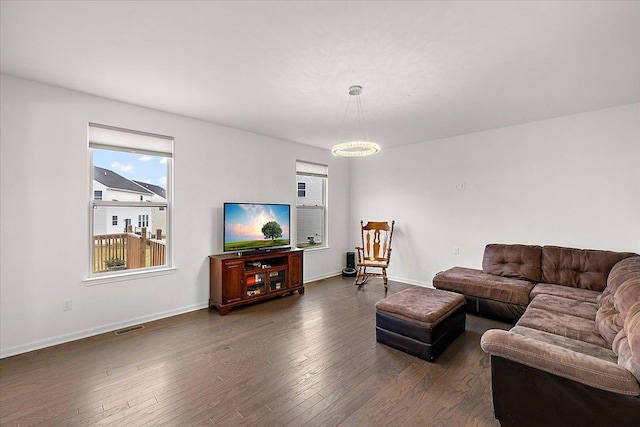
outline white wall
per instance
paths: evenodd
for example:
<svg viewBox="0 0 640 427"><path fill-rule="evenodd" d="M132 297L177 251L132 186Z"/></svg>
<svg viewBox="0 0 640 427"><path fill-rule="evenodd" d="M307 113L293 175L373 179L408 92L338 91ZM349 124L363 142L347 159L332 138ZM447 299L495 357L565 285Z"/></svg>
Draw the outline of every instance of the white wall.
<svg viewBox="0 0 640 427"><path fill-rule="evenodd" d="M358 220L396 219L397 223L390 276L409 283L430 284L434 273L456 265L480 268L484 245L490 242L545 244L640 252L640 103L392 149L366 159L339 159L322 150L7 76L0 75L0 353L2 357L207 306L208 295L208 255L222 252L222 202L228 201L296 203L295 160L329 164L329 249L305 252L305 282L339 273L344 265L344 253L359 241ZM87 121L175 136L174 273L89 286L84 280L89 266L88 239L88 200L91 195L86 144ZM65 298L74 301L72 311L61 311ZM453 247L460 247L460 255L453 255ZM462 182L466 190L454 190Z"/></svg>
<svg viewBox="0 0 640 427"><path fill-rule="evenodd" d="M224 201L268 202L296 204L295 163L297 159L330 165L330 181L341 184L330 186L329 205L330 249L305 253L305 281L337 274L343 267L345 250L352 245L348 240L349 178L348 161L332 157L329 151L279 140L12 77L4 75L0 77L1 236L0 261L0 353L2 357L146 321L205 307L208 300L208 255L222 252L222 205ZM178 269L168 274L90 285L84 281L89 267L88 234L88 200L91 195L86 137L88 121L175 137L174 263ZM62 301L72 299L73 310L62 312Z"/></svg>
<svg viewBox="0 0 640 427"><path fill-rule="evenodd" d="M640 252L640 103L619 107L384 150L376 156L354 162L351 172L352 190L351 223L356 224L361 220L396 220L390 276L414 284L430 285L434 274L456 265L480 269L485 245L493 242L567 246L571 247ZM359 229L352 228L352 240L358 241ZM456 190L456 185L463 183L465 190ZM454 255L454 247L459 247L459 255Z"/></svg>

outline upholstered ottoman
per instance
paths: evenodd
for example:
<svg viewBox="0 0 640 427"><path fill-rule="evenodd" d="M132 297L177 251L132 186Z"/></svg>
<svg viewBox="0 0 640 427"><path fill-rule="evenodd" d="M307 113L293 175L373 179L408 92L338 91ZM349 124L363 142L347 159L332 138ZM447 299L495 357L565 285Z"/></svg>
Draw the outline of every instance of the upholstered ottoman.
<svg viewBox="0 0 640 427"><path fill-rule="evenodd" d="M435 360L448 346L459 335L465 330L465 307L466 301L463 295L447 291L421 287L413 287L392 295L376 303L376 341L431 362Z"/></svg>

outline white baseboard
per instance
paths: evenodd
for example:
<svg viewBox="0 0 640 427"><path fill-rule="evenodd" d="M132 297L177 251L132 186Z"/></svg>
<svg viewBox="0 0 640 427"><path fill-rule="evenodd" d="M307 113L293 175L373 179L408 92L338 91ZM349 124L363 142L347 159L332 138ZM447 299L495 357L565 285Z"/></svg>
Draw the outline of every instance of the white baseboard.
<svg viewBox="0 0 640 427"><path fill-rule="evenodd" d="M304 283L306 284L312 282L337 276L342 274L341 270L336 272L333 272L316 276L306 277L304 279Z"/></svg>
<svg viewBox="0 0 640 427"><path fill-rule="evenodd" d="M98 327L79 331L29 343L4 349L0 349L0 359L40 349L81 339L124 328L142 323L149 322L169 317L194 311L208 307L208 302L202 303L141 317L135 318Z"/></svg>
<svg viewBox="0 0 640 427"><path fill-rule="evenodd" d="M434 288L432 283L431 282L427 282L417 281L409 279L393 276L389 276L389 280L419 286L431 288Z"/></svg>

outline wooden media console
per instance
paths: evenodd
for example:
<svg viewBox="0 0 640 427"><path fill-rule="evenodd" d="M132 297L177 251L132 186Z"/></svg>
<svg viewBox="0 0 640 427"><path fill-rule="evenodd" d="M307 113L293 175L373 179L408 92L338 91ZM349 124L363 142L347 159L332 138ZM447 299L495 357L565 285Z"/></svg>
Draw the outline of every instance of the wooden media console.
<svg viewBox="0 0 640 427"><path fill-rule="evenodd" d="M279 296L296 291L300 294L304 294L303 271L303 249L291 249L289 250L275 251L252 254L230 254L210 255L210 291L209 308L215 307L221 316L228 314L231 308Z"/></svg>

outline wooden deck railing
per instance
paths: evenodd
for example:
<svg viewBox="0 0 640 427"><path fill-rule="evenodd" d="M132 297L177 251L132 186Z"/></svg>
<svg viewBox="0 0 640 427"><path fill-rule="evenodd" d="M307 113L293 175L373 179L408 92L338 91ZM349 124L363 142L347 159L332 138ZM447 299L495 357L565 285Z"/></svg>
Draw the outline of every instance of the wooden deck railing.
<svg viewBox="0 0 640 427"><path fill-rule="evenodd" d="M166 264L166 241L154 239L148 240L150 252L150 262L151 266L157 266Z"/></svg>
<svg viewBox="0 0 640 427"><path fill-rule="evenodd" d="M121 233L119 234L95 235L94 238L93 273L108 271L104 261L111 259L125 259L126 249L126 233Z"/></svg>
<svg viewBox="0 0 640 427"><path fill-rule="evenodd" d="M109 271L104 262L111 259L118 259L125 260L125 269L130 269L166 265L166 241L158 239L147 239L147 233L144 227L139 235L131 232L127 233L110 234L94 236L94 246L93 269L94 273L104 272ZM162 236L161 230L157 230L156 236Z"/></svg>

